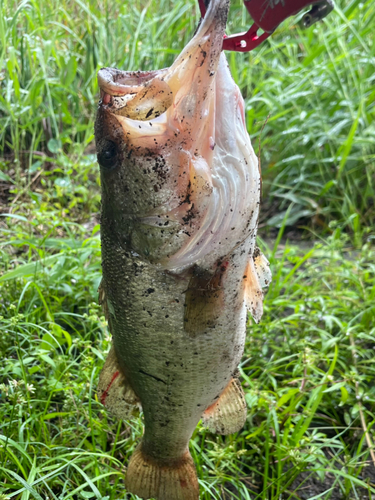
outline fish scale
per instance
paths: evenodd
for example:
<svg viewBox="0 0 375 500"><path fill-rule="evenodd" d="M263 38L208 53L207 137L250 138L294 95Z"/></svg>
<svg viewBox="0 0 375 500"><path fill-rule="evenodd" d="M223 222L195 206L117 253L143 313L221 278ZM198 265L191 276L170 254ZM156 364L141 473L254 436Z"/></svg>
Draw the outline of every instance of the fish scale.
<svg viewBox="0 0 375 500"><path fill-rule="evenodd" d="M263 287L271 280L268 262L255 247L260 195L260 176L257 159L246 130L243 99L231 76L221 48L228 7L228 0L213 0L196 34L170 68L146 73L104 69L98 72L102 95L95 130L98 159L101 169L102 199L101 233L103 278L100 288L100 297L113 339L113 345L100 376L98 387L99 400L117 417L126 419L134 406L143 406L145 432L128 465L126 484L127 490L143 498L155 498L159 500L198 500L199 491L195 467L189 452L189 440L200 418L212 432L227 434L241 430L246 418L246 401L236 374L245 344L247 310L258 323L262 314Z"/></svg>
<svg viewBox="0 0 375 500"><path fill-rule="evenodd" d="M118 251L105 251L108 236L103 223L102 239L103 251L103 273L105 277L107 301L112 312L110 326L113 335L116 352L120 353L119 363L135 392L140 397L145 415L146 437L149 442L150 453L158 456L159 450L167 451L173 459L184 451L192 433L203 412L225 388L236 369L240 360L244 338L244 330L239 328L239 323L244 323L240 313L243 308L243 297L234 298L234 289L227 299L231 305L230 315L226 307L217 319L215 328L196 338L189 337L183 328L185 308L184 296L190 280L189 272L184 277L161 273L153 266L140 262L143 268L141 277L136 271L137 258ZM222 363L223 351L229 361L227 365ZM125 277L119 289L119 276ZM242 280L242 273L238 272L238 280ZM147 293L151 285L154 292ZM166 442L171 442L170 446L165 446Z"/></svg>

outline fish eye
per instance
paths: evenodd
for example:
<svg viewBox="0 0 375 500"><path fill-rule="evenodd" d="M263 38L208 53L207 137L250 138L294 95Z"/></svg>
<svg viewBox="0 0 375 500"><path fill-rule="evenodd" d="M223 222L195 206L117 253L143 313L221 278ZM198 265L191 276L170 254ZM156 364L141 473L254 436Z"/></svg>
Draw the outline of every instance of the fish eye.
<svg viewBox="0 0 375 500"><path fill-rule="evenodd" d="M117 145L112 141L108 140L104 140L100 146L100 151L97 155L98 162L101 167L108 170L112 170L116 167L117 159Z"/></svg>

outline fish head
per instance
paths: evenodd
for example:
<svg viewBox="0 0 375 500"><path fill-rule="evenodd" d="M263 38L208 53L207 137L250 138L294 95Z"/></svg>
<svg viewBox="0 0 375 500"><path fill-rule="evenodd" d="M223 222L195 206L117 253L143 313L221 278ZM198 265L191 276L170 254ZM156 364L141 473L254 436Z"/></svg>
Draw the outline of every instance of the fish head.
<svg viewBox="0 0 375 500"><path fill-rule="evenodd" d="M98 111L95 129L97 156L101 171L103 204L117 220L118 216L128 218L145 216L168 201L169 193L165 186L173 173L169 159L173 149L171 134L165 119L165 113L172 103L172 93L167 84L154 75L158 72L144 73L135 73L106 70L101 70L99 76L109 78L120 77L122 92L129 92L118 97L112 96L108 102L108 94L104 93ZM169 93L164 100L159 98L160 91Z"/></svg>
<svg viewBox="0 0 375 500"><path fill-rule="evenodd" d="M252 155L246 149L249 141L244 123L243 102L238 90L231 77L221 50L228 10L228 0L212 0L206 14L195 35L169 68L147 72L132 72L103 68L98 75L101 97L95 128L97 155L101 173L102 195L102 228L124 249L135 253L169 270L183 269L200 261L210 254L218 254L224 250L224 232L229 230L231 209L248 217L247 208L237 207L235 198L243 191L239 199L246 205L246 156ZM229 164L225 176L236 179L233 190L221 175L220 168L223 162ZM239 151L244 169L239 173L232 168ZM236 130L238 119L245 130L238 134ZM222 99L231 99L228 112ZM228 215L224 225L221 221Z"/></svg>

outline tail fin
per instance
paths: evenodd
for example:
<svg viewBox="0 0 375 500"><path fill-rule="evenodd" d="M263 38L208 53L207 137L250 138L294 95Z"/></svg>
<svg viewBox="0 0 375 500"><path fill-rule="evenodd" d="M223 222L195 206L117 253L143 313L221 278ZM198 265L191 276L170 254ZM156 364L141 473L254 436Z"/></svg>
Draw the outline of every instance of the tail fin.
<svg viewBox="0 0 375 500"><path fill-rule="evenodd" d="M134 452L129 462L126 480L126 486L127 490L143 499L147 499L154 498L158 500L199 500L199 489L195 465L188 450L180 459L165 461L161 461L147 456L142 450L142 442Z"/></svg>

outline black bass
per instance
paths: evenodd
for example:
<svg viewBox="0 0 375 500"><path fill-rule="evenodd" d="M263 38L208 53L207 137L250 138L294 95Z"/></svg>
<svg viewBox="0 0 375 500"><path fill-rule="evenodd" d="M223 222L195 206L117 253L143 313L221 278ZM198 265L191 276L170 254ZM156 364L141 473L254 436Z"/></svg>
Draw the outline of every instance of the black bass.
<svg viewBox="0 0 375 500"><path fill-rule="evenodd" d="M101 98L95 128L98 161L101 169L102 197L101 235L103 278L99 293L113 338L113 345L100 377L98 391L100 399L117 417L126 419L134 406L142 406L145 426L144 436L129 462L126 480L127 490L145 499L172 500L199 500L199 490L195 467L189 452L189 440L200 418L212 432L227 434L241 430L246 418L246 405L244 395L236 374L244 350L247 310L257 323L262 316L263 288L271 279L268 262L255 246L259 209L261 180L258 165L246 128L243 99L230 74L222 46L228 11L228 0L211 0L207 13L195 35L170 68L148 72L125 72L115 69L101 69L98 76Z"/></svg>

